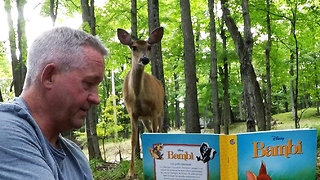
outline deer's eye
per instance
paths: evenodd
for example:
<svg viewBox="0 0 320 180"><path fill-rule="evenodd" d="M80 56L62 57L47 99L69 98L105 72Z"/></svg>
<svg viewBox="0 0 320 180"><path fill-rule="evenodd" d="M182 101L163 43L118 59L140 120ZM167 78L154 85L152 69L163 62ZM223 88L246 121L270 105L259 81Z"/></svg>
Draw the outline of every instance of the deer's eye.
<svg viewBox="0 0 320 180"><path fill-rule="evenodd" d="M131 46L131 49L134 51L138 50L137 49L137 47L135 46Z"/></svg>
<svg viewBox="0 0 320 180"><path fill-rule="evenodd" d="M151 50L151 46L149 46L147 47L149 51Z"/></svg>

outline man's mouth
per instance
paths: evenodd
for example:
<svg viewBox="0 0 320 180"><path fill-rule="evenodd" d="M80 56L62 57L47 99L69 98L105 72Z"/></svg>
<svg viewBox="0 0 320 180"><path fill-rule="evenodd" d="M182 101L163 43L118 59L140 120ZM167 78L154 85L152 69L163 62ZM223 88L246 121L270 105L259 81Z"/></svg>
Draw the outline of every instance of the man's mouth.
<svg viewBox="0 0 320 180"><path fill-rule="evenodd" d="M86 113L88 110L89 109L80 108L80 110Z"/></svg>

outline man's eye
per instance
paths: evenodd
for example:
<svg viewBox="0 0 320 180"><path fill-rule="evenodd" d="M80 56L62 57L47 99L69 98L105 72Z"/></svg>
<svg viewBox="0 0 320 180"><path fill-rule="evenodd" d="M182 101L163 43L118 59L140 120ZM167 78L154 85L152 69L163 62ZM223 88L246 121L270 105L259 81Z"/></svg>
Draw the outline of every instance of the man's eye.
<svg viewBox="0 0 320 180"><path fill-rule="evenodd" d="M83 83L84 89L88 89L93 86L93 83L91 82L85 82Z"/></svg>

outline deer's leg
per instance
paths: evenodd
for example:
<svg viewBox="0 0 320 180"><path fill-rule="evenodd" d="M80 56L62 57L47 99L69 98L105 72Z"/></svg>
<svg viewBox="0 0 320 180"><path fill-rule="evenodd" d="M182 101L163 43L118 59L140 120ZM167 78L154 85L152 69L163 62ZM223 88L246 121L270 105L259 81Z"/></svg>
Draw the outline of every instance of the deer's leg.
<svg viewBox="0 0 320 180"><path fill-rule="evenodd" d="M131 125L131 149L131 158L129 170L127 175L127 179L135 179L136 177L135 170L134 172L135 151L137 143L139 139L138 138L138 118L135 117L134 118L132 114L130 115Z"/></svg>
<svg viewBox="0 0 320 180"><path fill-rule="evenodd" d="M153 132L157 132L155 133L159 132L159 130L158 115L155 113L153 113L152 116L152 122Z"/></svg>
<svg viewBox="0 0 320 180"><path fill-rule="evenodd" d="M148 131L149 133L153 132L152 128L150 124L150 120L147 118L148 119L144 119L146 118L142 119L142 121L144 125Z"/></svg>
<svg viewBox="0 0 320 180"><path fill-rule="evenodd" d="M157 132L161 132L159 133L163 132L163 124L164 118L162 114L160 114L159 116L158 114L157 121L158 119L159 131Z"/></svg>

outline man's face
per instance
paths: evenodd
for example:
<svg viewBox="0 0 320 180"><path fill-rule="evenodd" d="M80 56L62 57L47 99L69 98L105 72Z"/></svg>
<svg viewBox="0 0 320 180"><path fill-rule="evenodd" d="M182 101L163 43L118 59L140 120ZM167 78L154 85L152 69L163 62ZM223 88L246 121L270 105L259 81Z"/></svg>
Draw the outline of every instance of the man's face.
<svg viewBox="0 0 320 180"><path fill-rule="evenodd" d="M83 67L72 70L69 72L63 72L56 75L54 88L52 90L51 96L53 108L56 111L54 115L55 122L58 127L62 131L68 130L74 128L79 128L83 125L83 121L87 114L92 104L98 105L100 102L98 91L98 87L99 83L103 80L104 74L104 60L99 52L90 47L86 47L84 50L86 65Z"/></svg>

